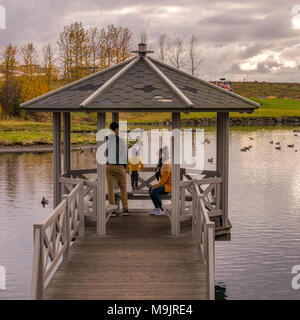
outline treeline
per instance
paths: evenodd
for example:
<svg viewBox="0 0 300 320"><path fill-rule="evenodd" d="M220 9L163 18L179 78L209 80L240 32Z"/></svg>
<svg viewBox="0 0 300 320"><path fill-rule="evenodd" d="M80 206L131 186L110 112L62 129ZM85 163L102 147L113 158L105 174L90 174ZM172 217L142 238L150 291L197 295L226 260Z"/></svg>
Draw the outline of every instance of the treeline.
<svg viewBox="0 0 300 320"><path fill-rule="evenodd" d="M63 85L123 61L129 58L133 49L133 33L127 28L109 25L105 28L100 29L96 27L85 29L81 23L77 22L64 27L57 40L55 45L47 44L40 49L32 42L19 46L8 44L0 53L0 72L2 79L0 77L0 118L21 116L20 104ZM159 60L172 65L179 69L185 69L195 75L199 74L200 66L203 61L197 38L194 34L185 42L181 37L171 38L165 33L160 34L158 39L148 39L148 33L142 32L139 41L147 43L149 48L155 46L155 57ZM32 116L40 120L44 115L36 113Z"/></svg>
<svg viewBox="0 0 300 320"><path fill-rule="evenodd" d="M113 65L121 62L129 58L132 50L132 33L128 28L118 27L110 25L102 29L95 27L85 29L81 23L76 22L65 27L59 35L56 45L47 44L43 48L39 49L32 43L28 43L22 46L16 46L10 43L1 51L0 70L2 77L0 84L0 94L1 114L2 118L9 116L20 116L20 104L65 84ZM39 113L34 117L42 117Z"/></svg>

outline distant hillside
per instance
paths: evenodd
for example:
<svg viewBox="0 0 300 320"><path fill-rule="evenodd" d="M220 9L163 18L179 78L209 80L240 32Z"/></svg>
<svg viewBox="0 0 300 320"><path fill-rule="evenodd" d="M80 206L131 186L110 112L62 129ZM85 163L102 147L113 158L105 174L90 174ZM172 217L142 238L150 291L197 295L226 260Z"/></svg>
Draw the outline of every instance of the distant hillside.
<svg viewBox="0 0 300 320"><path fill-rule="evenodd" d="M260 98L263 96L269 97L286 98L300 100L300 83L280 83L258 82L233 82L233 92L249 98Z"/></svg>

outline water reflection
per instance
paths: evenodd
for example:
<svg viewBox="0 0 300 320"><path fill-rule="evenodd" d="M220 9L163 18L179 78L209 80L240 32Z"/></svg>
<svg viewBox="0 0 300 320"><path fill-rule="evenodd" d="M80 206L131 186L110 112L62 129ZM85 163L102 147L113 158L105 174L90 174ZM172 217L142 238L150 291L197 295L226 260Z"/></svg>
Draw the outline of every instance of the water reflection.
<svg viewBox="0 0 300 320"><path fill-rule="evenodd" d="M15 161L15 157L11 154L8 154L7 158L5 162L5 179L7 182L7 194L11 201L14 201L15 198L17 193L18 179L19 160Z"/></svg>

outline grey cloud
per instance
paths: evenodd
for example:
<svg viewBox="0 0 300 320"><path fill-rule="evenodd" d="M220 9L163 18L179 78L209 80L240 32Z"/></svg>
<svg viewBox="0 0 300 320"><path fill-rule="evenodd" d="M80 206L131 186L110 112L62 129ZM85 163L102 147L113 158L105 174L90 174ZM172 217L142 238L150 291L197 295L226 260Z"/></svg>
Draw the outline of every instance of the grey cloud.
<svg viewBox="0 0 300 320"><path fill-rule="evenodd" d="M201 30L201 35L205 40L213 42L221 42L252 41L278 41L283 39L285 40L290 38L295 39L299 37L299 32L293 30L290 21L290 15L286 12L279 12L271 13L263 18L243 17L243 18L234 16L229 12L199 21L199 25Z"/></svg>
<svg viewBox="0 0 300 320"><path fill-rule="evenodd" d="M241 50L239 54L239 58L243 59L247 59L253 56L255 56L267 49L270 49L271 45L269 44L264 43L260 43L246 44L246 43L242 46L246 49Z"/></svg>
<svg viewBox="0 0 300 320"><path fill-rule="evenodd" d="M167 32L172 38L180 34L186 41L192 33L198 34L204 54L208 54L204 68L207 73L229 72L236 73L246 73L238 68L242 62L267 50L282 52L285 48L294 47L299 42L300 31L292 30L290 21L292 7L296 4L294 0L256 0L245 2L234 0L222 1L200 0L115 0L111 1L103 0L51 0L2 0L1 3L7 8L7 30L0 30L0 47L10 42L18 43L33 41L38 44L49 42L55 42L64 25L71 22L73 15L87 26L92 25L103 27L109 23L113 23L128 27L134 32L136 40L141 31L147 31L152 38L156 38L162 32ZM86 16L84 12L89 12L116 10L129 7L136 7L137 11L122 15L103 14L98 16ZM158 18L164 6L178 7L182 9L182 14L173 18ZM268 73L272 66L271 60L258 65L258 69L250 72ZM296 51L285 52L284 57L292 59Z"/></svg>

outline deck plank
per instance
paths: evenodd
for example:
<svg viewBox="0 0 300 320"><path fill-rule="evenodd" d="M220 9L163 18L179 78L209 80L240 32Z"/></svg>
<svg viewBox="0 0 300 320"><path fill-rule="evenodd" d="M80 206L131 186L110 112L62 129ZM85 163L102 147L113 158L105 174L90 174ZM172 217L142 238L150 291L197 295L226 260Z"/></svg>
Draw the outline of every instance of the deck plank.
<svg viewBox="0 0 300 320"><path fill-rule="evenodd" d="M108 224L107 236L103 238L95 238L95 226L92 222L88 224L88 231L85 237L76 240L71 249L71 260L61 264L46 290L46 299L99 299L103 300L144 299L175 299L192 300L205 299L205 275L204 266L196 259L196 247L191 235L189 222L183 224L183 235L178 238L173 238L170 234L170 224L167 217L155 217L140 213L136 213L129 217L123 217L111 218Z"/></svg>

